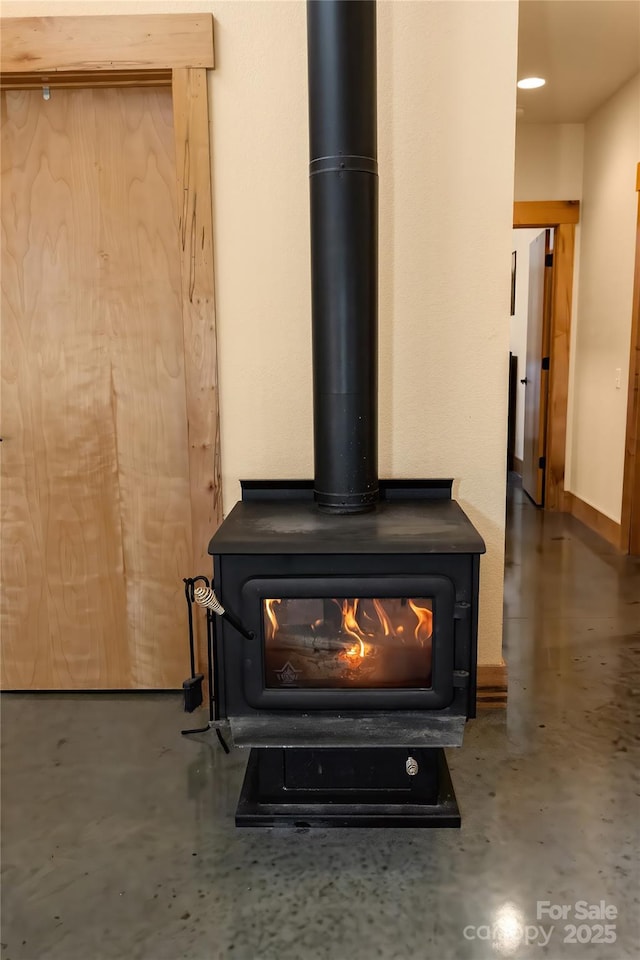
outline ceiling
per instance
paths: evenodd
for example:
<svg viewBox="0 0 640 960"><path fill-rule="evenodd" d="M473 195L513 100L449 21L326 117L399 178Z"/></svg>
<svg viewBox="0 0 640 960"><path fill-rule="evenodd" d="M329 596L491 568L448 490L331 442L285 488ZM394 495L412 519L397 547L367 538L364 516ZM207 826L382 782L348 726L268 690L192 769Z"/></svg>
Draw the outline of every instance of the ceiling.
<svg viewBox="0 0 640 960"><path fill-rule="evenodd" d="M520 0L519 11L518 79L536 75L547 80L546 86L533 90L517 90L518 117L521 122L570 123L583 123L595 110L640 69L640 0Z"/></svg>

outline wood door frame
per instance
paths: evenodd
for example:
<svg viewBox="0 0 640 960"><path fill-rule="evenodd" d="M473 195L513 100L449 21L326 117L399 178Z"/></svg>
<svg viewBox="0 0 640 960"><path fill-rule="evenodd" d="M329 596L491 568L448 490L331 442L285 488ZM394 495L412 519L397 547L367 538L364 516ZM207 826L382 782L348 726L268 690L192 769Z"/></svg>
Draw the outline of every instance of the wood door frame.
<svg viewBox="0 0 640 960"><path fill-rule="evenodd" d="M545 506L545 469L540 466L540 460L546 453L547 412L548 402L548 372L541 360L548 355L550 309L550 280L553 269L547 266L547 258L550 230L545 230L529 243L527 269L528 279L527 332L524 361L525 384L522 477L522 487L536 506ZM542 249L535 254L538 258L541 252L542 284L532 283L532 247L540 243ZM530 388L535 388L537 382L536 409L532 409ZM532 298L540 298L536 310L532 310ZM530 359L539 351L537 364ZM535 435L535 451L530 442ZM539 346L535 345L539 331ZM530 410L532 419L528 414Z"/></svg>
<svg viewBox="0 0 640 960"><path fill-rule="evenodd" d="M636 190L638 194L634 281L632 307L632 320L630 344L630 353L624 471L620 540L620 548L624 553L640 554L640 163L638 163L636 173Z"/></svg>
<svg viewBox="0 0 640 960"><path fill-rule="evenodd" d="M554 249L550 328L548 336L548 354L550 361L546 422L546 459L544 505L548 510L566 510L566 498L564 486L565 472L570 340L575 238L575 226L579 221L580 201L515 201L513 212L513 227L532 228L554 228Z"/></svg>
<svg viewBox="0 0 640 960"><path fill-rule="evenodd" d="M181 274L192 535L192 575L209 572L208 540L222 519L221 470L217 349L213 262L213 231L207 71L214 68L213 16L204 14L2 18L0 90L110 86L171 86L176 160L176 187ZM206 660L204 631L198 643L201 664Z"/></svg>

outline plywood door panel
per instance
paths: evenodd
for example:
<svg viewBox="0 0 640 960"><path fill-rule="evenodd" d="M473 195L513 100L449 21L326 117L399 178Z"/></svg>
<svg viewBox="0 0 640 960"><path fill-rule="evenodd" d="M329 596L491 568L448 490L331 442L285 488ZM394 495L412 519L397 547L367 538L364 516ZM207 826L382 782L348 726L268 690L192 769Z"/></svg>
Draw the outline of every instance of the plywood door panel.
<svg viewBox="0 0 640 960"><path fill-rule="evenodd" d="M41 95L15 93L2 97L2 294L2 569L3 599L2 644L4 685L19 688L73 687L87 685L120 664L125 675L128 667L116 475L110 470L116 447L113 421L100 415L109 397L95 305L97 289L96 251L98 227L95 205L86 201L97 194L96 168L89 158L86 130L88 96L80 93L58 99L45 113Z"/></svg>
<svg viewBox="0 0 640 960"><path fill-rule="evenodd" d="M36 90L2 94L2 322L2 686L14 689L166 688L179 685L186 669L181 577L191 573L191 520L172 115L169 90L142 89L56 90L48 102Z"/></svg>
<svg viewBox="0 0 640 960"><path fill-rule="evenodd" d="M168 91L136 92L135 99L117 88L101 91L101 113L111 120L97 130L101 223L99 258L104 317L109 337L112 372L112 409L116 426L118 482L127 596L127 612L132 686L146 686L145 677L156 676L157 686L174 686L184 678L184 613L180 578L191 568L191 525L180 265L175 204L175 172L171 99Z"/></svg>

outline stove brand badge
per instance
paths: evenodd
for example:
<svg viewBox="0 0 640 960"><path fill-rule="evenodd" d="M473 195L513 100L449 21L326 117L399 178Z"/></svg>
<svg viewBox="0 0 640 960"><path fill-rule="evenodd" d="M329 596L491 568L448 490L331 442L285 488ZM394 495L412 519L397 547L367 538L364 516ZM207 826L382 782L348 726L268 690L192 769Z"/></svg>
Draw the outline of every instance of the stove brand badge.
<svg viewBox="0 0 640 960"><path fill-rule="evenodd" d="M291 686L295 684L301 672L301 671L295 669L289 660L287 661L281 669L275 671L277 677L281 685L286 686Z"/></svg>

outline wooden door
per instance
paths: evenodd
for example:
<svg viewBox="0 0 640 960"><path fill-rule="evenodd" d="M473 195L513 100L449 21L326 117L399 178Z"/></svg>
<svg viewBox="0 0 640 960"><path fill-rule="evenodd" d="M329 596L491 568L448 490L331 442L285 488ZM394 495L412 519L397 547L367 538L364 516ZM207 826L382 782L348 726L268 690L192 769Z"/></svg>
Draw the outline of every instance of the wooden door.
<svg viewBox="0 0 640 960"><path fill-rule="evenodd" d="M543 375L545 308L545 261L547 242L546 234L542 233L529 246L529 273L525 394L524 447L522 482L523 488L536 505L543 506L544 490L544 465L547 375Z"/></svg>
<svg viewBox="0 0 640 960"><path fill-rule="evenodd" d="M38 90L2 93L2 602L2 682L5 689L65 689L176 688L185 676L187 663L181 577L191 574L192 545L179 242L176 215L176 180L171 95L169 88L53 89L47 102Z"/></svg>

